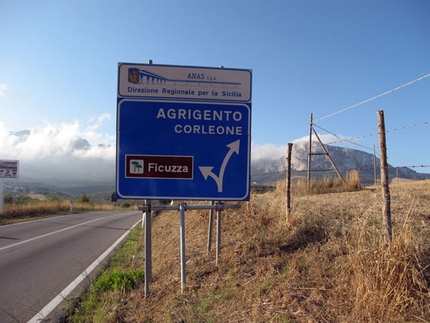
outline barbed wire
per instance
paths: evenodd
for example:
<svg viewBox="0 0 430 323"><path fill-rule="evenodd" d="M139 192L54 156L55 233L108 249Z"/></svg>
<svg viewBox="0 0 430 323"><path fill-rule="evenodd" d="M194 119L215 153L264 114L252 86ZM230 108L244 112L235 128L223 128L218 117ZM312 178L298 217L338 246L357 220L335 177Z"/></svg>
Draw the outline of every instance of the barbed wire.
<svg viewBox="0 0 430 323"><path fill-rule="evenodd" d="M344 142L349 142L352 144L354 144L352 141L361 139L367 137L376 136L380 133L376 133L359 136L346 139L342 139L337 135L319 126L315 125L314 126L335 136L340 140L338 141L333 141L325 144L329 145L332 144ZM405 130L412 127L416 127L430 124L430 122L426 121L425 122L415 123L417 124L410 125L394 128L390 130L386 130L385 133L389 133L389 132ZM364 148L371 149L373 150L373 148L368 147L356 144Z"/></svg>
<svg viewBox="0 0 430 323"><path fill-rule="evenodd" d="M379 166L373 167L375 166L367 166L365 167L343 168L339 168L338 167L339 171L344 171L363 170L372 170L377 169L375 170L380 171L381 167ZM394 166L390 165L386 168L391 169L399 169L404 168L408 169L413 168L429 168L430 166L430 165L419 165L399 166ZM331 168L327 169L311 169L312 172L329 172L327 171L335 172L335 169ZM304 172L308 170L302 170Z"/></svg>
<svg viewBox="0 0 430 323"><path fill-rule="evenodd" d="M327 132L328 133L333 135L340 140L338 141L341 142L348 142L352 144L366 149L373 150L373 148L367 147L363 145L362 145L352 142L352 140L346 139L342 139L337 135L336 134L325 129L319 126L315 125L313 125L313 126L318 128L322 130ZM331 144L333 143L326 143L326 145Z"/></svg>
<svg viewBox="0 0 430 323"><path fill-rule="evenodd" d="M396 91L422 80L430 76L430 72L429 74L423 76L419 78L409 82L390 90L383 93L375 96L366 100L360 102L356 104L335 112L323 117L317 119L312 122L314 123L333 116L349 110L359 106L376 99Z"/></svg>
<svg viewBox="0 0 430 323"><path fill-rule="evenodd" d="M312 125L334 136L340 140L336 141L332 141L327 143L322 143L325 145L331 145L346 142L370 150L375 150L373 148L358 144L353 142L367 137L371 137L379 135L379 133L373 133L359 136L350 138L346 138L342 139L339 135L322 127L317 125ZM400 127L393 128L390 130L386 130L385 133L389 133L390 132L406 130L413 127L417 127L425 125L429 125L430 123L429 121L426 121L413 124ZM282 157L287 153L279 153L275 154L269 156L252 159L253 163L254 162L262 160L269 158L273 159L277 157ZM380 155L376 152L376 157ZM415 166L409 166L412 167L417 167ZM408 165L404 167L409 167Z"/></svg>

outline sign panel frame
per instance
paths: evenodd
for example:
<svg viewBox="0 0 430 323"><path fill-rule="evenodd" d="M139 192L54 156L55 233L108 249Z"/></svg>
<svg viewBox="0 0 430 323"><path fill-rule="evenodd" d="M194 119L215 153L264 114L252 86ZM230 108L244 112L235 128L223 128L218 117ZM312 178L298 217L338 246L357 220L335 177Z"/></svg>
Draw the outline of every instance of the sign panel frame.
<svg viewBox="0 0 430 323"><path fill-rule="evenodd" d="M13 178L15 179L19 177L19 160L0 160L0 179L9 178Z"/></svg>
<svg viewBox="0 0 430 323"><path fill-rule="evenodd" d="M118 63L117 117L116 195L118 199L176 199L238 201L249 200L250 192L251 104L252 96L251 92L252 70L201 67Z"/></svg>

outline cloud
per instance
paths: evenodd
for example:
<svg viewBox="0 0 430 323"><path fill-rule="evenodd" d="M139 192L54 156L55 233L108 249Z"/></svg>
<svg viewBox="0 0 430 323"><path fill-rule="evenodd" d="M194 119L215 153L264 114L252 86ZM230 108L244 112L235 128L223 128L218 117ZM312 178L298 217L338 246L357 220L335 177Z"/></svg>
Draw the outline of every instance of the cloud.
<svg viewBox="0 0 430 323"><path fill-rule="evenodd" d="M108 113L104 113L99 116L94 117L89 119L90 125L87 126L87 130L90 131L94 131L100 128L105 120L110 120L111 118L110 114Z"/></svg>
<svg viewBox="0 0 430 323"><path fill-rule="evenodd" d="M323 144L332 144L332 143L341 141L346 139L346 137L342 136L337 136L330 134L320 134L318 135L321 140ZM309 143L309 136L305 136L300 138L299 138L292 141L294 145L304 145ZM318 140L314 134L312 137L313 142L317 142Z"/></svg>
<svg viewBox="0 0 430 323"><path fill-rule="evenodd" d="M23 179L46 180L50 179L55 181L68 179L73 180L82 179L112 182L115 169L116 145L116 137L99 131L105 121L110 120L110 115L106 113L91 119L88 123L83 123L77 120L73 120L67 123L53 124L46 121L40 128L26 129L19 131L10 131L0 120L0 143L1 159L20 160L20 172ZM281 145L267 144L259 145L251 143L251 158L253 162L265 159L274 160L283 158L287 152L288 143ZM294 149L305 149L308 142L308 136L293 141ZM320 135L321 140L325 143L333 142L336 138L331 135Z"/></svg>
<svg viewBox="0 0 430 323"><path fill-rule="evenodd" d="M46 122L41 128L24 130L15 132L8 130L3 123L0 122L0 150L2 154L1 158L5 159L42 160L52 160L73 157L88 159L98 158L113 161L115 158L115 136L101 133L96 131L103 121L108 119L107 115L102 115L89 125L82 125L79 121L75 120L69 123L53 124Z"/></svg>
<svg viewBox="0 0 430 323"><path fill-rule="evenodd" d="M288 145L282 145L278 146L273 144L269 144L257 145L253 143L251 145L251 160L267 159L271 159L271 160L279 158L283 155L285 155Z"/></svg>
<svg viewBox="0 0 430 323"><path fill-rule="evenodd" d="M1 83L0 84L0 97L2 97L6 96L6 93L9 89L7 84Z"/></svg>
<svg viewBox="0 0 430 323"><path fill-rule="evenodd" d="M265 159L271 160L278 159L287 154L288 143L283 145L265 144L259 145L252 143L251 146L251 160L254 161ZM331 144L345 139L345 137L337 137L333 135L329 134L323 134L319 136L323 144ZM309 136L305 136L292 141L293 145L293 149L299 149L303 150L308 145L309 141ZM312 139L314 144L317 144L317 139L314 135Z"/></svg>

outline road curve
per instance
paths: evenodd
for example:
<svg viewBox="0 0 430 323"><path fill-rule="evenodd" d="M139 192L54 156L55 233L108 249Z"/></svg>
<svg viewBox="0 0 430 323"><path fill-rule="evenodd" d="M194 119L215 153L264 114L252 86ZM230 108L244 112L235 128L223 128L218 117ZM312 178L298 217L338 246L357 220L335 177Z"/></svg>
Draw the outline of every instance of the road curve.
<svg viewBox="0 0 430 323"><path fill-rule="evenodd" d="M64 290L73 282L111 246L143 217L140 211L126 212L111 212L94 212L68 215L10 225L0 226L0 322L5 323L29 322L33 318ZM47 318L61 315L61 305ZM89 280L85 280L79 285L80 289Z"/></svg>

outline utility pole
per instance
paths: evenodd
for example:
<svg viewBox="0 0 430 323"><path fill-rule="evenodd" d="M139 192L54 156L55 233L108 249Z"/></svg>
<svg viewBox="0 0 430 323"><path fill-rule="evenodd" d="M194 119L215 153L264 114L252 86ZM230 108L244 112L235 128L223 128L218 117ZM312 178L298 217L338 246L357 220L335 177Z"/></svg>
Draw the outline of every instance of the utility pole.
<svg viewBox="0 0 430 323"><path fill-rule="evenodd" d="M310 131L309 138L308 159L308 178L307 180L308 188L310 187L311 171L311 156L316 155L326 155L336 172L345 185L345 181L339 170L332 159L328 151L322 142L320 138L317 133L313 127L313 116L311 112L310 119ZM324 153L312 153L312 133L314 133L324 151Z"/></svg>
<svg viewBox="0 0 430 323"><path fill-rule="evenodd" d="M326 155L332 165L339 177L345 185L345 181L339 170L335 164L328 151L320 139L318 135L315 130L313 130L315 134L315 135L319 142L321 146L325 153L321 153L324 155Z"/></svg>
<svg viewBox="0 0 430 323"><path fill-rule="evenodd" d="M311 171L311 165L312 147L312 139L313 121L313 115L311 112L310 117L310 125L309 136L308 155L308 164L307 179L307 183L308 187L310 187Z"/></svg>

